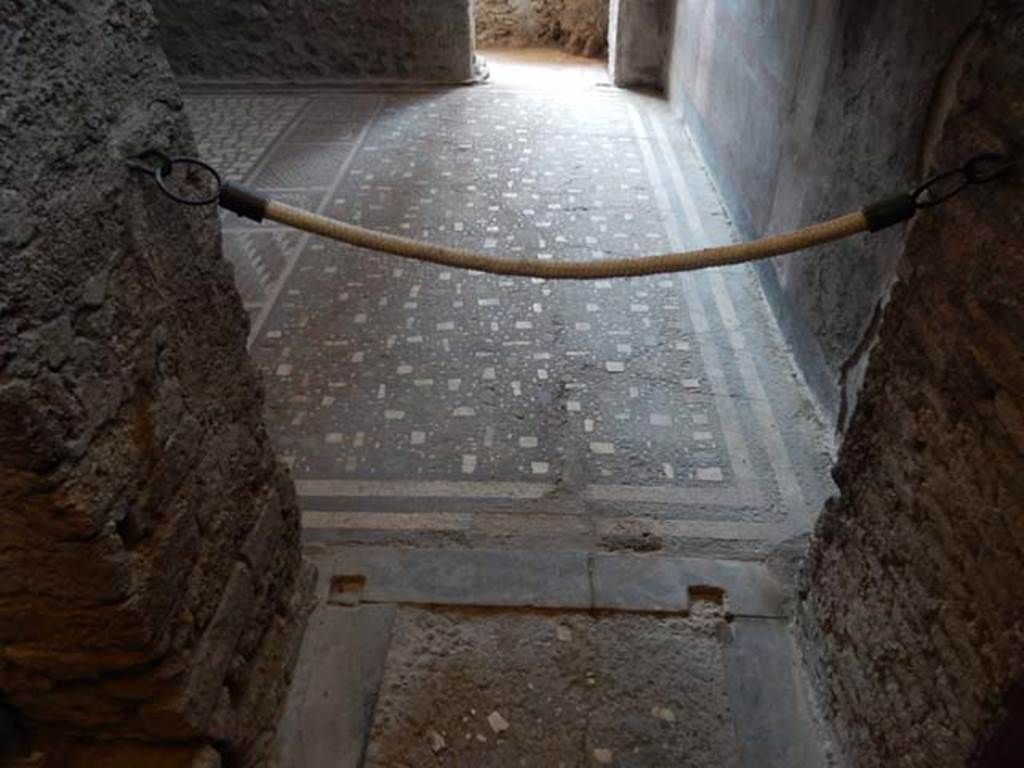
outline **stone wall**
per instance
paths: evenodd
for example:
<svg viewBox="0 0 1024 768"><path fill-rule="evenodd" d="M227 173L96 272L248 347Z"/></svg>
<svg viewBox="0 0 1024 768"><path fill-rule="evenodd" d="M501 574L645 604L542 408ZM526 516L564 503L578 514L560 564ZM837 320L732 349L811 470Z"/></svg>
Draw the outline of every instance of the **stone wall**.
<svg viewBox="0 0 1024 768"><path fill-rule="evenodd" d="M160 39L176 73L183 78L206 80L280 81L322 81L358 79L389 80L393 79L449 83L465 82L473 77L473 37L469 0L276 0L272 2L188 0L152 0L160 23Z"/></svg>
<svg viewBox="0 0 1024 768"><path fill-rule="evenodd" d="M982 0L873 0L812 2L675 0L675 29L668 75L669 96L697 138L741 232L748 237L783 231L859 208L881 196L907 188L918 176L930 108L941 73L967 30L979 14ZM896 230L866 241L858 239L760 265L759 269L768 298L816 398L841 429L851 411L880 311L891 283L902 231Z"/></svg>
<svg viewBox="0 0 1024 768"><path fill-rule="evenodd" d="M477 45L483 46L559 46L572 53L595 57L604 55L608 51L609 0L472 0Z"/></svg>
<svg viewBox="0 0 1024 768"><path fill-rule="evenodd" d="M664 85L669 46L674 28L673 0L611 0L609 40L609 67L612 80L619 87L645 87L661 89Z"/></svg>
<svg viewBox="0 0 1024 768"><path fill-rule="evenodd" d="M839 753L855 767L959 768L975 763L970 759L1024 682L1024 475L1024 226L1024 175L1019 171L1002 182L975 188L913 224L861 394L835 473L841 494L820 517L805 572L800 617L801 633L826 716L833 726ZM999 17L968 50L962 77L943 104L952 110L932 165L941 169L983 151L1024 152L1024 17L1018 4L1017 19Z"/></svg>
<svg viewBox="0 0 1024 768"><path fill-rule="evenodd" d="M0 39L0 273L0 632L0 694L55 765L174 766L196 754L207 764L255 765L272 731L302 630L310 576L300 561L298 513L291 479L275 459L262 422L262 389L244 348L248 323L221 250L216 212L172 205L150 182L128 172L124 158L152 147L187 154L195 150L178 89L157 42L150 6L129 0L93 0L87 3L7 2Z"/></svg>

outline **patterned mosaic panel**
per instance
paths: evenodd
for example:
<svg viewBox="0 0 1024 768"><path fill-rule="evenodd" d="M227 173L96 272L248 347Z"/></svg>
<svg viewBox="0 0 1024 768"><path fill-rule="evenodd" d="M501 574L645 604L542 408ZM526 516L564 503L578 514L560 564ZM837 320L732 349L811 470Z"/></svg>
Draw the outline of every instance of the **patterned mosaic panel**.
<svg viewBox="0 0 1024 768"><path fill-rule="evenodd" d="M188 95L185 100L186 108L195 132L200 156L212 164L228 179L242 180L276 138L307 102L305 97L242 95Z"/></svg>
<svg viewBox="0 0 1024 768"><path fill-rule="evenodd" d="M582 283L508 279L400 261L266 225L260 226L226 218L225 247L254 320L252 353L266 374L269 418L279 449L308 493L340 510L408 512L478 508L483 497L512 508L527 498L530 508L578 507L619 515L637 514L754 523L781 519L780 485L772 449L756 437L756 410L729 344L744 344L719 316L727 290L703 277L674 276ZM666 230L665 179L626 99L602 92L546 94L479 88L419 93L313 94L263 157L243 171L281 200L379 230L516 257L575 260L664 252L680 245Z"/></svg>

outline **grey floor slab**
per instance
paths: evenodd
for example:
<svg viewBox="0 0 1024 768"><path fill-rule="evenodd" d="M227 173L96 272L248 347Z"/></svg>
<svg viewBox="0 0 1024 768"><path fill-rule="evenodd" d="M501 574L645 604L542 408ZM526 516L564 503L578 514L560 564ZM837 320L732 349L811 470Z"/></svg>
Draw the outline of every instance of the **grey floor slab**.
<svg viewBox="0 0 1024 768"><path fill-rule="evenodd" d="M731 614L742 616L785 617L787 593L783 587L763 566L755 563L691 558L627 555L597 554L593 556L592 577L595 606L627 610L671 611L688 610L690 591L708 588L723 591L727 608Z"/></svg>
<svg viewBox="0 0 1024 768"><path fill-rule="evenodd" d="M395 611L394 606L378 605L349 608L337 607L321 602L309 622L278 735L273 764L275 768L359 768L372 722L377 695L383 675Z"/></svg>
<svg viewBox="0 0 1024 768"><path fill-rule="evenodd" d="M828 765L822 746L824 741L814 722L812 711L800 673L788 622L775 620L738 619L730 624L731 638L724 648L726 680L742 765L746 768L823 768Z"/></svg>
<svg viewBox="0 0 1024 768"><path fill-rule="evenodd" d="M405 603L459 605L539 607L584 609L592 606L587 554L582 552L560 552L398 549L386 548L355 547L332 553L328 559L317 561L322 571L331 574L359 574L367 577L361 600L368 603Z"/></svg>
<svg viewBox="0 0 1024 768"><path fill-rule="evenodd" d="M315 558L325 576L362 576L367 581L359 596L363 603L388 603L535 607L677 613L688 612L690 590L708 588L722 591L729 612L743 616L779 617L784 615L786 594L782 585L759 563L641 555L589 553L581 551L404 549L385 547L351 547L333 550L329 555Z"/></svg>

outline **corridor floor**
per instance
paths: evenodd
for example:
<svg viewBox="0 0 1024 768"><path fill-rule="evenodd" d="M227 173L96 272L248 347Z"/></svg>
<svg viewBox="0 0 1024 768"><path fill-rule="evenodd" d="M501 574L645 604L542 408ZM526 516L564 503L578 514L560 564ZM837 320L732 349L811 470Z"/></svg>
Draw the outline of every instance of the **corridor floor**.
<svg viewBox="0 0 1024 768"><path fill-rule="evenodd" d="M293 468L300 496L307 554L320 565L322 601L307 633L283 735L282 765L464 765L812 765L814 748L796 721L807 717L784 631L790 585L773 552L808 530L827 493L828 439L793 370L750 268L592 283L507 279L405 262L224 214L224 246L252 319L250 347L266 379L268 420L281 455ZM186 100L203 156L225 173L286 202L388 232L517 257L572 260L655 253L727 241L732 232L697 153L663 103L534 62L504 68L499 55L486 85L454 89L313 90L193 89ZM637 675L622 673L636 652Z"/></svg>

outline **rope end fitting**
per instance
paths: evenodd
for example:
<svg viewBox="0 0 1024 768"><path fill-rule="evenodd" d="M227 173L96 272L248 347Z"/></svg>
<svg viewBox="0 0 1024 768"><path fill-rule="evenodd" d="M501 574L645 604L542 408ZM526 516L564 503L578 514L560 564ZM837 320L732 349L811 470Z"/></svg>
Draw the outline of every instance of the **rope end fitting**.
<svg viewBox="0 0 1024 768"><path fill-rule="evenodd" d="M868 230L873 233L878 232L909 220L917 213L918 207L913 195L905 194L886 199L865 207L862 212L868 223Z"/></svg>
<svg viewBox="0 0 1024 768"><path fill-rule="evenodd" d="M259 222L263 221L269 201L257 193L247 188L232 182L224 182L221 188L219 196L219 205L224 208L240 216Z"/></svg>

